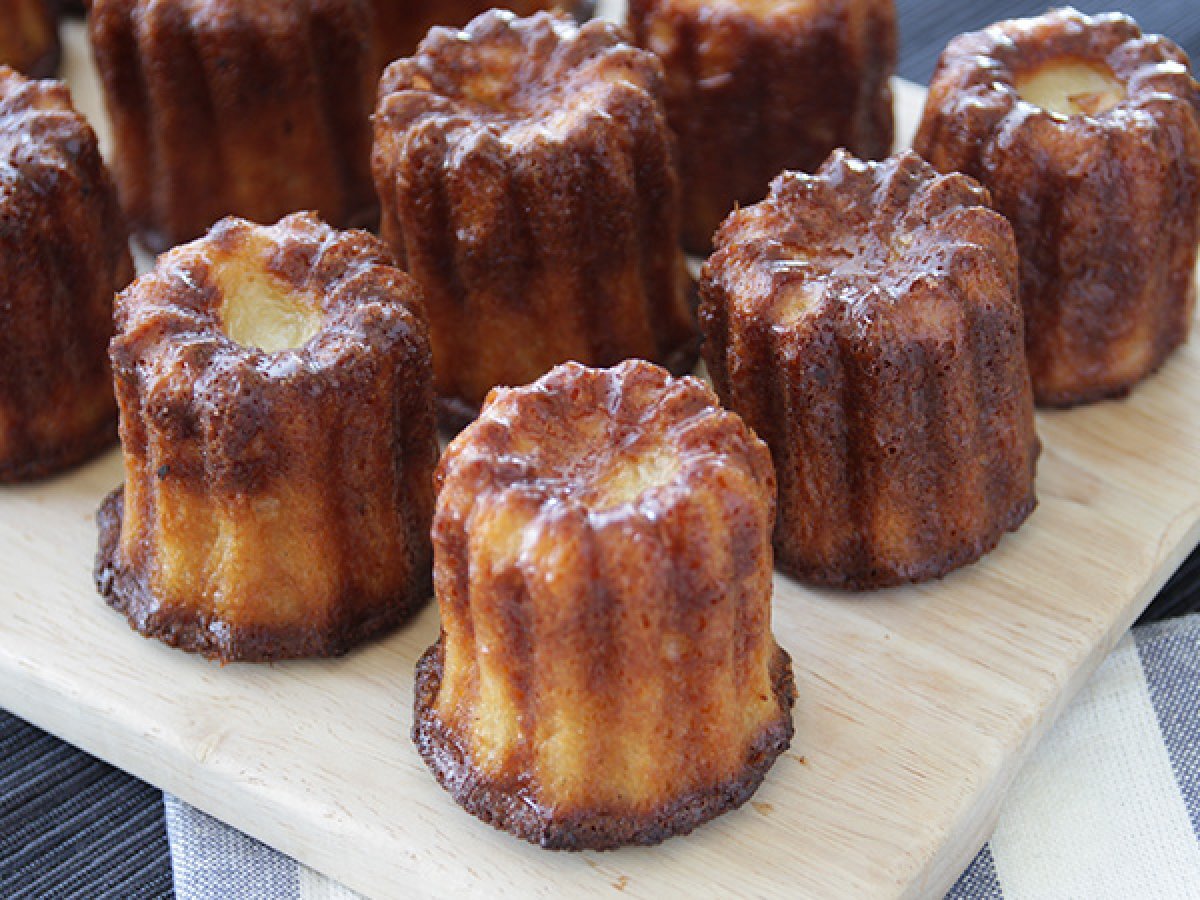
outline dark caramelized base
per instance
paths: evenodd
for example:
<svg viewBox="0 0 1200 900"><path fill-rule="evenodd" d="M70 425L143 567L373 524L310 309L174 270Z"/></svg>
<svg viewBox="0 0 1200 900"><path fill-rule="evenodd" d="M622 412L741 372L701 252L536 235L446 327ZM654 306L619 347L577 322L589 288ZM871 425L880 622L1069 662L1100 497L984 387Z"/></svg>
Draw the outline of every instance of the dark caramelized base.
<svg viewBox="0 0 1200 900"><path fill-rule="evenodd" d="M137 574L121 568L117 562L123 512L123 486L107 496L96 514L100 540L94 569L95 585L110 607L124 614L135 631L182 650L199 653L222 662L264 662L300 658L325 658L343 655L354 647L397 626L423 607L433 592L428 585L412 593L415 601L381 604L363 615L347 616L321 625L273 627L232 625L194 610L164 606Z"/></svg>
<svg viewBox="0 0 1200 900"><path fill-rule="evenodd" d="M1032 492L1026 499L1012 510L1008 517L986 533L949 550L929 557L917 565L905 567L893 567L878 565L865 569L839 570L812 567L797 559L796 555L777 531L774 542L776 567L787 575L808 584L851 591L861 591L887 588L939 579L956 569L977 561L996 547L1003 536L1018 529L1037 506L1036 496Z"/></svg>
<svg viewBox="0 0 1200 900"><path fill-rule="evenodd" d="M115 414L90 433L47 452L36 453L28 457L15 460L0 460L0 484L33 481L55 475L88 461L116 443L117 439L117 422Z"/></svg>
<svg viewBox="0 0 1200 900"><path fill-rule="evenodd" d="M741 773L735 777L676 798L649 814L625 815L604 811L576 811L561 817L531 801L519 785L492 783L472 766L454 735L437 718L433 708L443 673L443 651L441 638L422 655L416 667L413 742L438 781L466 811L499 829L547 849L577 851L614 849L624 845L655 845L672 836L686 834L699 825L743 804L753 795L776 758L789 747L794 731L790 711L796 695L790 656L778 647L771 672L774 694L785 716L760 734Z"/></svg>

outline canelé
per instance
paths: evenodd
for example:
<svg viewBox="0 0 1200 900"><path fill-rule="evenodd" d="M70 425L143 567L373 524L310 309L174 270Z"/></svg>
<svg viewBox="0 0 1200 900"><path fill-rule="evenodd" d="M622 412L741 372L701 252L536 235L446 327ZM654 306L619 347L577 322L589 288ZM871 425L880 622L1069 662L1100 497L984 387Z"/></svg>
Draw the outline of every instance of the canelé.
<svg viewBox="0 0 1200 900"><path fill-rule="evenodd" d="M336 655L405 618L430 596L433 475L437 452L428 339L417 286L397 269L382 242L364 232L337 232L307 214L295 214L270 227L226 218L202 240L176 248L118 297L112 354L125 464L125 484L101 508L97 584L112 605L146 636L226 661Z"/></svg>
<svg viewBox="0 0 1200 900"><path fill-rule="evenodd" d="M617 26L596 20L581 27L545 12L526 19L493 10L473 20L463 31L434 28L413 57L392 63L382 79L375 121L374 173L382 206L382 234L426 293L433 341L437 391L450 418L470 419L492 386L526 384L565 360L604 366L637 356L684 371L695 361L696 329L686 298L687 277L678 238L679 192L670 136L660 103L662 71L653 55L627 44Z"/></svg>
<svg viewBox="0 0 1200 900"><path fill-rule="evenodd" d="M1010 21L955 39L941 56L915 146L937 169L969 173L990 189L995 207L1013 223L1021 256L1021 296L1025 311L1027 351L1036 398L1042 404L1061 406L1121 395L1158 367L1188 336L1195 302L1194 272L1200 228L1200 91L1183 50L1163 37L1144 35L1131 19L1120 15L1089 17L1072 10L1059 10L1038 18Z"/></svg>
<svg viewBox="0 0 1200 900"><path fill-rule="evenodd" d="M772 550L775 485L768 449L700 382L638 360L605 371L565 363L529 387L494 390L478 419L451 443L441 461L434 528L435 588L441 613L442 635L418 663L413 737L422 756L440 782L463 807L485 821L544 847L574 850L657 843L745 802L791 739L794 688L789 658L771 636Z"/></svg>
<svg viewBox="0 0 1200 900"><path fill-rule="evenodd" d="M49 77L58 69L61 51L55 11L50 0L0 0L0 66L7 66L32 77Z"/></svg>
<svg viewBox="0 0 1200 900"><path fill-rule="evenodd" d="M324 0L318 3L251 2L247 0L94 0L89 17L89 32L115 140L114 166L124 204L136 233L155 251L199 236L223 215L235 215L266 223L297 210L314 210L335 226L372 222L376 204L370 176L370 114L378 69L372 57L370 0Z"/></svg>
<svg viewBox="0 0 1200 900"><path fill-rule="evenodd" d="M785 168L813 172L837 146L863 157L878 158L890 153L893 139L892 93L888 82L896 63L897 41L895 0L777 0L630 0L630 21L637 43L653 51L662 59L666 75L665 103L670 124L678 136L681 183L683 187L683 236L689 251L708 253L715 229L735 205L753 203L764 197L770 181Z"/></svg>
<svg viewBox="0 0 1200 900"><path fill-rule="evenodd" d="M101 157L93 130L73 107L67 86L55 81L29 81L11 69L0 67L0 481L14 481L47 475L82 461L116 440L116 414L106 348L112 333L112 298L133 276L126 228L113 183Z"/></svg>
<svg viewBox="0 0 1200 900"><path fill-rule="evenodd" d="M778 476L780 514L774 542L780 567L809 582L849 588L874 588L935 577L980 557L1026 518L1036 503L1033 483L1038 447L1017 286L1017 250L1006 219L987 208L987 191L964 175L941 176L910 152L880 163L864 163L838 150L813 176L788 172L773 181L767 200L734 213L722 226L701 279L701 322L706 336L705 359L718 393L771 447Z"/></svg>

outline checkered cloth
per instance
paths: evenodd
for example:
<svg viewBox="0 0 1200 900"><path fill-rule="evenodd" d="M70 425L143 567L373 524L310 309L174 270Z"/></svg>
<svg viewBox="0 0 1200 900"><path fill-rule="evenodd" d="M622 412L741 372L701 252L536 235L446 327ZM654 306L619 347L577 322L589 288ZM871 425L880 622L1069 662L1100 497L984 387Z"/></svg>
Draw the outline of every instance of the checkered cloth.
<svg viewBox="0 0 1200 900"><path fill-rule="evenodd" d="M1200 614L1139 628L1123 639L1039 746L1008 794L993 836L947 896L947 900L1198 900L1200 890ZM169 796L164 801L178 900L237 900L339 900L357 895Z"/></svg>

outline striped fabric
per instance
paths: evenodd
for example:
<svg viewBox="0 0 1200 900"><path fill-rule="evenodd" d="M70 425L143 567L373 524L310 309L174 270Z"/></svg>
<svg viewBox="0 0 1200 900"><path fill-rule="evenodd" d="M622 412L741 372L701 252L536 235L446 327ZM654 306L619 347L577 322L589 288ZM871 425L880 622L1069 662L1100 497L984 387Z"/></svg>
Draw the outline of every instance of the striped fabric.
<svg viewBox="0 0 1200 900"><path fill-rule="evenodd" d="M168 847L158 791L0 711L0 898L88 897L155 898L171 895L172 881L168 866Z"/></svg>
<svg viewBox="0 0 1200 900"><path fill-rule="evenodd" d="M1009 900L1143 900L1200 898L1200 697L1200 616L1139 628L1120 643L1040 745L1010 791L991 840L948 895L955 900L990 898Z"/></svg>
<svg viewBox="0 0 1200 900"><path fill-rule="evenodd" d="M1138 629L1122 641L1043 740L1009 792L992 838L946 897L950 900L1198 900L1200 891L1200 614ZM349 900L357 895L169 796L165 813L174 863L176 892L180 900L216 900L220 898L262 898L266 900Z"/></svg>

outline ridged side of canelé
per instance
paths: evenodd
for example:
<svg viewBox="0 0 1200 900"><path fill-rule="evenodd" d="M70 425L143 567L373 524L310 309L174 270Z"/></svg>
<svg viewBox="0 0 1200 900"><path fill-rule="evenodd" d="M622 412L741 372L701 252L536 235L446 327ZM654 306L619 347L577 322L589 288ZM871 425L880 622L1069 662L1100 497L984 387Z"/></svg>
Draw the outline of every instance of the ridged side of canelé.
<svg viewBox="0 0 1200 900"><path fill-rule="evenodd" d="M122 505L104 512L96 580L101 590L142 632L221 659L264 659L335 652L408 616L429 598L433 475L437 454L428 338L417 287L396 268L382 243L364 232L337 232L300 213L268 229L237 220L221 221L206 238L161 257L154 273L140 279L119 297L112 353L126 474ZM299 349L268 353L238 345L225 336L216 319L221 287L212 267L230 257L318 294L323 320L318 333Z"/></svg>
<svg viewBox="0 0 1200 900"><path fill-rule="evenodd" d="M1188 336L1195 302L1194 274L1200 229L1200 89L1189 73L1187 54L1166 38L1145 35L1125 16L1089 17L1063 9L1036 19L1010 21L953 40L940 60L915 146L937 169L969 173L990 189L996 208L1012 222L1021 254L1021 296L1025 311L1027 348L1036 398L1040 404L1063 406L1121 395L1159 366ZM1098 116L1060 117L1020 100L1014 85L1018 74L1061 56L1106 64L1127 89L1126 99Z"/></svg>
<svg viewBox="0 0 1200 900"><path fill-rule="evenodd" d="M872 588L932 578L978 558L1026 518L1035 505L1034 476L1038 447L1017 293L1017 259L1011 229L1002 217L986 208L987 192L963 175L939 176L912 153L869 166L838 152L812 177L788 172L774 182L767 200L727 219L701 280L701 322L706 336L705 359L718 394L771 446L779 482L779 518L774 541L779 566L806 581L848 588Z"/></svg>
<svg viewBox="0 0 1200 900"><path fill-rule="evenodd" d="M433 713L443 673L443 638L427 650L417 662L413 738L420 755L445 790L467 811L493 826L547 849L570 851L615 849L622 846L658 844L670 837L687 834L700 825L745 803L758 789L774 761L789 747L794 732L790 714L759 732L746 752L744 765L731 776L664 801L656 807L635 813L608 808L576 809L563 814L531 802L529 787L518 778L501 784L487 777L471 762L469 751L458 736ZM790 656L778 646L771 667L772 694L782 710L794 704L795 688Z"/></svg>
<svg viewBox="0 0 1200 900"><path fill-rule="evenodd" d="M371 51L369 0L320 0L307 4L237 3L226 0L96 0L89 16L89 31L115 139L114 163L122 199L137 233L155 250L195 238L228 213L267 223L295 210L312 209L335 225L363 224L371 220L376 204L370 177L370 115L376 70Z"/></svg>
<svg viewBox="0 0 1200 900"><path fill-rule="evenodd" d="M559 849L602 849L628 843L656 843L738 805L750 795L790 740L793 687L789 660L771 634L773 478L769 452L735 415L720 409L713 393L693 378L672 379L660 368L637 360L606 371L562 365L529 387L493 392L479 419L450 444L439 467L439 499L434 525L435 585L442 621L441 638L419 664L413 740L441 783L474 815L538 844Z"/></svg>
<svg viewBox="0 0 1200 900"><path fill-rule="evenodd" d="M464 26L474 18L497 5L489 0L372 0L375 16L375 37L382 67L399 58L411 55L433 26L457 27ZM593 0L507 0L499 6L521 16L528 16L543 10L561 9L581 21L587 18L594 6Z"/></svg>
<svg viewBox="0 0 1200 900"><path fill-rule="evenodd" d="M383 209L382 234L425 290L433 340L438 394L465 407L477 407L492 386L528 383L566 359L600 366L639 356L682 370L695 361L696 329L686 302L686 273L677 240L679 196L671 138L660 104L661 69L652 55L624 43L617 27L598 21L579 27L545 13L524 20L494 11L475 19L463 32L434 28L414 58L395 62L383 76L375 122L374 171Z"/></svg>
<svg viewBox="0 0 1200 900"><path fill-rule="evenodd" d="M49 0L4 0L0 5L0 66L9 66L30 77L40 78L52 76L58 69L61 57L61 49L54 6Z"/></svg>
<svg viewBox="0 0 1200 900"><path fill-rule="evenodd" d="M881 158L890 152L893 140L892 94L889 81L896 64L897 42L895 0L837 0L831 3L788 2L766 5L757 0L630 0L630 21L637 43L661 56L666 74L665 100L669 122L679 139L679 162L683 196L684 244L695 253L708 253L716 227L735 206L756 202L764 196L771 179L785 169L813 172L836 147L844 147L862 158Z"/></svg>
<svg viewBox="0 0 1200 900"><path fill-rule="evenodd" d="M28 80L0 66L0 286L0 482L45 476L84 460L115 441L116 418L106 346L112 333L112 298L133 276L125 225L114 186L101 157L94 132L72 106L68 89L58 82Z"/></svg>

